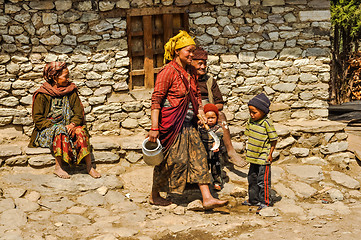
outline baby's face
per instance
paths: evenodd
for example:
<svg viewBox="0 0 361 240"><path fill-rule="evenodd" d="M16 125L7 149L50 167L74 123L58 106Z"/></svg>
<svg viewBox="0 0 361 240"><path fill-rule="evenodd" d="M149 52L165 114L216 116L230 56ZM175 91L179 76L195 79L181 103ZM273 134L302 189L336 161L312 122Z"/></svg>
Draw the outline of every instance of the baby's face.
<svg viewBox="0 0 361 240"><path fill-rule="evenodd" d="M217 124L217 120L218 120L216 113L212 111L208 111L205 115L207 119L207 123L209 127L212 127Z"/></svg>

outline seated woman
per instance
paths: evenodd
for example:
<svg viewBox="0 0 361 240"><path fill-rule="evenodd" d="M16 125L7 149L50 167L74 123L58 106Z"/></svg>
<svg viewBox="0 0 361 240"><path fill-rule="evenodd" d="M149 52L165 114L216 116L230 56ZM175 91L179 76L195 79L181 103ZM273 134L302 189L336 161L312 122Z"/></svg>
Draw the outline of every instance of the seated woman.
<svg viewBox="0 0 361 240"><path fill-rule="evenodd" d="M84 110L79 97L76 84L69 82L69 71L65 62L52 62L45 65L43 76L46 81L34 94L33 98L32 115L35 126L30 142L29 147L39 147L50 148L55 158L55 169L54 174L61 178L70 179L69 175L63 168L63 161L71 165L80 163L82 159L85 159L87 172L94 178L98 178L101 176L93 167L91 161L91 150L89 140L89 136L86 128L84 116Z"/></svg>
<svg viewBox="0 0 361 240"><path fill-rule="evenodd" d="M187 183L191 183L198 184L202 195L204 208L209 209L225 205L229 202L228 201L216 199L211 194L209 189L210 179L207 163L207 154L203 145L196 127L197 123L196 115L199 113L204 115L198 86L196 80L195 70L191 65L195 43L186 31L181 31L175 37L171 38L165 46L165 61L171 61L158 73L153 94L152 94L151 117L152 128L148 134L150 141L154 142L159 138L164 148L164 159L162 163L154 168L152 192L150 198L150 204L166 206L172 203L168 200L160 196L160 192L182 194L185 188Z"/></svg>

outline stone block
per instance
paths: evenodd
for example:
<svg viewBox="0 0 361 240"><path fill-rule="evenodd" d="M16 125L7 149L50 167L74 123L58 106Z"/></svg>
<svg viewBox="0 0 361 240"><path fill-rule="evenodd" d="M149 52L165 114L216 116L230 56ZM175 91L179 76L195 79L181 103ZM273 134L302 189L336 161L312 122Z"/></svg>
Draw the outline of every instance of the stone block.
<svg viewBox="0 0 361 240"><path fill-rule="evenodd" d="M33 9L40 10L49 10L54 8L54 5L53 1L30 1L29 7Z"/></svg>
<svg viewBox="0 0 361 240"><path fill-rule="evenodd" d="M12 157L5 160L5 164L9 166L20 166L27 165L28 157L26 156L14 156L16 157Z"/></svg>
<svg viewBox="0 0 361 240"><path fill-rule="evenodd" d="M301 11L299 12L299 16L301 21L310 21L314 22L321 21L330 21L331 15L330 10L315 10L313 11Z"/></svg>
<svg viewBox="0 0 361 240"><path fill-rule="evenodd" d="M297 141L292 137L288 137L288 138L281 140L278 144L277 142L276 149L281 149L286 148L286 147L291 145Z"/></svg>
<svg viewBox="0 0 361 240"><path fill-rule="evenodd" d="M131 163L137 163L143 156L143 154L132 151L130 152L126 155L126 160L130 162Z"/></svg>
<svg viewBox="0 0 361 240"><path fill-rule="evenodd" d="M16 145L8 144L4 144L0 145L0 157L10 157L12 156L21 155L22 151L20 146Z"/></svg>
<svg viewBox="0 0 361 240"><path fill-rule="evenodd" d="M28 161L29 165L32 167L46 167L55 164L55 159L52 155L48 154L46 155L39 155L34 157L30 157Z"/></svg>
<svg viewBox="0 0 361 240"><path fill-rule="evenodd" d="M341 172L335 171L331 171L330 174L331 179L338 184L347 188L352 189L358 189L360 188L360 184L358 181L351 177Z"/></svg>
<svg viewBox="0 0 361 240"><path fill-rule="evenodd" d="M116 154L111 152L99 152L97 151L93 153L94 157L95 163L113 163L118 162L120 158L119 155Z"/></svg>
<svg viewBox="0 0 361 240"><path fill-rule="evenodd" d="M329 154L341 152L346 151L348 147L348 142L344 141L340 142L333 142L326 145L327 146L323 145L321 146L320 151L323 154Z"/></svg>
<svg viewBox="0 0 361 240"><path fill-rule="evenodd" d="M263 0L262 4L264 5L262 6L283 6L285 5L285 1L283 0Z"/></svg>
<svg viewBox="0 0 361 240"><path fill-rule="evenodd" d="M298 197L303 198L309 198L314 195L317 191L316 189L305 183L299 181L297 182L291 182L290 185L291 188L295 193Z"/></svg>
<svg viewBox="0 0 361 240"><path fill-rule="evenodd" d="M310 157L306 158L302 158L301 160L303 164L318 165L327 165L327 161L319 157Z"/></svg>

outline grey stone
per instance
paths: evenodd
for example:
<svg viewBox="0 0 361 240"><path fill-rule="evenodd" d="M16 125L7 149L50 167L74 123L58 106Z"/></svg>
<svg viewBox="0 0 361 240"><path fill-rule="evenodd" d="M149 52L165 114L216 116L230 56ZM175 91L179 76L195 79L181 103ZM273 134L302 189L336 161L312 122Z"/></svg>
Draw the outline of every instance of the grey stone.
<svg viewBox="0 0 361 240"><path fill-rule="evenodd" d="M331 17L331 15L330 10L316 10L312 11L301 11L299 12L299 16L301 21L310 21L314 22L321 21L329 21Z"/></svg>
<svg viewBox="0 0 361 240"><path fill-rule="evenodd" d="M25 212L34 212L38 210L40 208L39 204L38 204L27 199L20 198L16 198L18 199L15 199L15 203L18 210L19 209Z"/></svg>
<svg viewBox="0 0 361 240"><path fill-rule="evenodd" d="M256 54L256 58L260 60L268 60L273 59L277 56L277 52L275 51L260 51Z"/></svg>
<svg viewBox="0 0 361 240"><path fill-rule="evenodd" d="M113 24L112 24L107 21L104 20L102 21L98 24L93 26L91 29L99 33L100 32L102 32L113 28Z"/></svg>
<svg viewBox="0 0 361 240"><path fill-rule="evenodd" d="M15 209L15 204L13 199L9 198L4 198L6 199L1 199L0 202L0 213L1 213L7 210L14 209Z"/></svg>
<svg viewBox="0 0 361 240"><path fill-rule="evenodd" d="M359 189L360 187L360 183L356 180L349 176L343 173L336 171L331 171L330 174L331 179L338 184L348 188L351 189Z"/></svg>
<svg viewBox="0 0 361 240"><path fill-rule="evenodd" d="M28 155L33 155L46 154L50 154L51 152L49 148L43 148L37 147L39 148L31 148L27 147L25 150L25 153Z"/></svg>
<svg viewBox="0 0 361 240"><path fill-rule="evenodd" d="M55 164L55 158L51 155L41 155L37 156L29 158L28 162L31 167L44 167L49 166Z"/></svg>
<svg viewBox="0 0 361 240"><path fill-rule="evenodd" d="M100 1L99 4L99 10L102 11L108 11L113 9L115 5L115 3L110 1Z"/></svg>
<svg viewBox="0 0 361 240"><path fill-rule="evenodd" d="M237 34L237 30L231 25L228 25L224 27L222 34L224 36L232 36L236 34Z"/></svg>
<svg viewBox="0 0 361 240"><path fill-rule="evenodd" d="M306 164L319 165L327 165L327 161L319 157L317 157L313 156L315 157L310 157L301 159L302 163Z"/></svg>
<svg viewBox="0 0 361 240"><path fill-rule="evenodd" d="M344 197L341 191L337 189L333 189L335 188L328 190L327 192L329 195L332 201L343 201L344 199Z"/></svg>
<svg viewBox="0 0 361 240"><path fill-rule="evenodd" d="M346 151L348 147L348 142L344 141L342 142L333 142L326 145L327 146L323 145L321 147L320 152L324 154L330 154L340 152Z"/></svg>
<svg viewBox="0 0 361 240"><path fill-rule="evenodd" d="M129 9L130 7L129 1L127 0L120 0L116 2L116 7L118 8L125 9Z"/></svg>
<svg viewBox="0 0 361 240"><path fill-rule="evenodd" d="M57 0L59 1L55 1L55 5L57 10L60 11L66 11L72 8L72 1L66 0Z"/></svg>
<svg viewBox="0 0 361 240"><path fill-rule="evenodd" d="M266 208L262 208L264 209L260 210L259 215L265 217L275 217L279 215L277 209L272 207L268 207Z"/></svg>
<svg viewBox="0 0 361 240"><path fill-rule="evenodd" d="M21 26L15 25L13 25L9 27L9 35L18 35L24 32L24 28Z"/></svg>
<svg viewBox="0 0 361 240"><path fill-rule="evenodd" d="M80 35L82 36L78 37L77 41L79 42L94 41L102 39L102 37L98 35Z"/></svg>
<svg viewBox="0 0 361 240"><path fill-rule="evenodd" d="M28 157L26 156L14 156L16 157L12 157L5 160L5 164L9 166L19 166L26 165L27 163Z"/></svg>
<svg viewBox="0 0 361 240"><path fill-rule="evenodd" d="M46 38L44 38L40 39L40 42L45 45L58 45L60 44L62 40L58 36L54 35L51 36Z"/></svg>
<svg viewBox="0 0 361 240"><path fill-rule="evenodd" d="M90 220L87 218L80 215L74 214L60 214L62 215L58 215L54 216L54 220L55 222L59 222L67 224L72 225L76 224L81 226L82 225L86 225L90 224Z"/></svg>
<svg viewBox="0 0 361 240"><path fill-rule="evenodd" d="M82 34L87 32L87 28L88 28L87 24L81 23L71 23L70 26L70 30L74 36L75 35Z"/></svg>
<svg viewBox="0 0 361 240"><path fill-rule="evenodd" d="M305 183L301 182L292 182L291 181L290 186L297 196L301 198L308 198L315 194L317 191L316 189Z"/></svg>
<svg viewBox="0 0 361 240"><path fill-rule="evenodd" d="M124 39L120 39L118 40L114 40L102 41L101 40L97 46L97 51L110 50L123 50L127 49L127 41Z"/></svg>
<svg viewBox="0 0 361 240"><path fill-rule="evenodd" d="M132 151L130 152L126 155L127 162L128 160L131 163L135 163L139 161L142 157L143 155L141 153L137 153L137 152Z"/></svg>
<svg viewBox="0 0 361 240"><path fill-rule="evenodd" d="M296 86L296 84L292 83L278 83L280 84L275 84L273 87L274 90L282 92L293 92L295 90Z"/></svg>
<svg viewBox="0 0 361 240"><path fill-rule="evenodd" d="M73 48L69 46L63 45L58 45L60 46L56 46L51 49L51 51L58 53L63 53L61 54L69 53L73 51Z"/></svg>
<svg viewBox="0 0 361 240"><path fill-rule="evenodd" d="M264 5L262 6L283 6L285 5L285 1L283 0L263 0L262 4Z"/></svg>
<svg viewBox="0 0 361 240"><path fill-rule="evenodd" d="M0 147L0 157L9 157L19 155L22 153L21 148L20 146L8 144L1 144Z"/></svg>
<svg viewBox="0 0 361 240"><path fill-rule="evenodd" d="M95 90L94 95L96 96L105 95L111 93L112 89L112 87L110 86L104 86L106 87L97 88L99 89Z"/></svg>
<svg viewBox="0 0 361 240"><path fill-rule="evenodd" d="M216 23L216 19L212 17L208 16L204 16L199 18L198 18L194 20L194 24L199 25L205 25L212 24Z"/></svg>
<svg viewBox="0 0 361 240"><path fill-rule="evenodd" d="M54 8L54 3L51 1L30 1L29 7L33 9L40 10L49 10Z"/></svg>
<svg viewBox="0 0 361 240"><path fill-rule="evenodd" d="M31 18L30 14L28 13L23 13L15 15L14 19L19 22L24 23L30 20Z"/></svg>
<svg viewBox="0 0 361 240"><path fill-rule="evenodd" d="M69 197L49 196L45 196L47 197L43 197L39 200L39 204L44 207L49 209L54 212L58 212L58 213L62 212L71 207L75 205L76 204L72 201L67 198ZM65 184L64 179L62 183L63 184ZM67 182L71 180L65 180Z"/></svg>
<svg viewBox="0 0 361 240"><path fill-rule="evenodd" d="M90 22L98 20L100 18L99 14L92 12L84 12L82 15L81 19L80 20L80 21L85 22Z"/></svg>
<svg viewBox="0 0 361 240"><path fill-rule="evenodd" d="M286 187L285 185L281 183L278 183L273 186L274 190L278 193L277 194L285 198L294 199L296 199L296 195L295 194L291 189Z"/></svg>
<svg viewBox="0 0 361 240"><path fill-rule="evenodd" d="M10 4L5 4L5 13L12 14L10 13L15 13L21 10L22 9L18 6Z"/></svg>
<svg viewBox="0 0 361 240"><path fill-rule="evenodd" d="M287 170L289 173L290 174L298 177L299 179L303 181L311 184L312 183L318 182L324 179L322 168L318 166L304 165L300 166L290 165L291 166L287 166Z"/></svg>
<svg viewBox="0 0 361 240"><path fill-rule="evenodd" d="M122 127L129 129L137 128L138 127L138 123L136 119L135 119L128 118L126 119L121 123Z"/></svg>
<svg viewBox="0 0 361 240"><path fill-rule="evenodd" d="M111 152L94 152L94 159L96 163L113 163L118 162L120 157L116 154Z"/></svg>
<svg viewBox="0 0 361 240"><path fill-rule="evenodd" d="M105 198L98 193L96 192L90 192L92 193L87 193L84 195L77 198L77 202L78 202L81 204L88 206L101 206L105 205Z"/></svg>
<svg viewBox="0 0 361 240"><path fill-rule="evenodd" d="M290 153L296 156L297 157L307 157L309 154L309 149L305 148L302 148L294 147L290 149Z"/></svg>
<svg viewBox="0 0 361 240"><path fill-rule="evenodd" d="M0 215L0 221L2 224L3 225L10 228L17 227L21 227L27 224L27 218L25 213L24 212L24 211L17 209L12 209L4 211Z"/></svg>
<svg viewBox="0 0 361 240"><path fill-rule="evenodd" d="M79 19L82 16L76 12L70 11L68 11L61 15L59 15L58 19L59 23L72 23Z"/></svg>

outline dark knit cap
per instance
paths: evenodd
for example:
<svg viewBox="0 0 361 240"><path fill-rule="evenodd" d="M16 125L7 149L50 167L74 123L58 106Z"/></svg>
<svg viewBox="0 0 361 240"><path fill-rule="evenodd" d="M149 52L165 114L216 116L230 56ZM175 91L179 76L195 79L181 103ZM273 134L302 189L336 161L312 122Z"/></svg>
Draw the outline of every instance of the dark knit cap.
<svg viewBox="0 0 361 240"><path fill-rule="evenodd" d="M270 101L268 97L263 93L261 93L254 97L248 102L248 106L253 106L260 110L266 114L269 113Z"/></svg>
<svg viewBox="0 0 361 240"><path fill-rule="evenodd" d="M207 60L208 56L208 55L207 51L200 47L197 47L195 51L193 52L194 56L193 55L193 60Z"/></svg>

